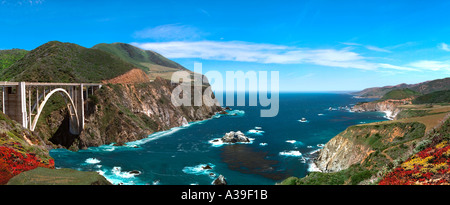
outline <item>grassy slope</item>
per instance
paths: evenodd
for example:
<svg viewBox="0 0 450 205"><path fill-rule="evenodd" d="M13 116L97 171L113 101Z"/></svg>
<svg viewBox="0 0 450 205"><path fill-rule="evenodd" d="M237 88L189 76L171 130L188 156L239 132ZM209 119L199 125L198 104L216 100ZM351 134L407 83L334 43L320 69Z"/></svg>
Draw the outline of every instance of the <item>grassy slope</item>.
<svg viewBox="0 0 450 205"><path fill-rule="evenodd" d="M412 101L414 103L412 104L417 104L436 103L450 103L450 90L444 90L442 91L438 91L423 95L416 98Z"/></svg>
<svg viewBox="0 0 450 205"><path fill-rule="evenodd" d="M123 60L131 63L147 72L150 71L159 71L168 70L166 71L186 70L184 67L175 62L170 60L159 54L153 51L145 50L140 49L131 45L123 43L117 43L107 44L103 43L101 44L97 44L92 48L102 50L117 56ZM154 69L158 67L160 69ZM165 69L160 68L162 67Z"/></svg>
<svg viewBox="0 0 450 205"><path fill-rule="evenodd" d="M408 98L412 98L421 94L417 92L407 88L403 89L398 89L390 91L384 95L381 99L382 100L386 100L390 99L395 100L399 100Z"/></svg>
<svg viewBox="0 0 450 205"><path fill-rule="evenodd" d="M45 149L45 144L40 137L28 130L23 128L20 124L12 120L6 115L0 112L0 146L8 147L20 152L27 153L33 153L43 160L47 161L52 158L50 157L47 149ZM26 142L24 136L35 145L32 146Z"/></svg>
<svg viewBox="0 0 450 205"><path fill-rule="evenodd" d="M121 60L117 57L106 52L96 49L89 49L75 44L53 41L42 45L31 51L21 59L7 69L0 72L0 80L7 81L22 81L45 82L100 82L101 80L110 79L131 70L134 66Z"/></svg>
<svg viewBox="0 0 450 205"><path fill-rule="evenodd" d="M24 57L28 52L28 51L20 49L13 49L9 50L0 50L0 71L1 71L9 67L16 62Z"/></svg>
<svg viewBox="0 0 450 205"><path fill-rule="evenodd" d="M23 172L9 180L8 185L113 185L107 181L105 177L102 176L96 172L86 172L70 169L51 169L39 167L29 171Z"/></svg>

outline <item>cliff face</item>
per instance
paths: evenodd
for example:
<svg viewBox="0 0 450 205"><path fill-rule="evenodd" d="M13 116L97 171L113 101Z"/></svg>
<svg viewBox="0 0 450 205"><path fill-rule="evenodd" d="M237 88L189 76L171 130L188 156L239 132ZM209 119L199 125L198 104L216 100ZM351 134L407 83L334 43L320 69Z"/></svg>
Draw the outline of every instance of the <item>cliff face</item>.
<svg viewBox="0 0 450 205"><path fill-rule="evenodd" d="M349 168L352 165L361 162L365 158L374 151L370 147L360 144L356 144L353 140L343 137L346 133L341 133L328 142L320 153L320 154L315 163L318 169L319 169L323 172L335 172ZM347 130L343 132L352 132Z"/></svg>
<svg viewBox="0 0 450 205"><path fill-rule="evenodd" d="M372 112L374 111L385 112L387 117L390 119L395 119L398 113L399 113L403 110L398 106L400 105L411 104L411 99L404 99L400 100L389 100L379 101L367 102L359 104L356 105L351 108L352 111L359 112L363 112L367 111Z"/></svg>
<svg viewBox="0 0 450 205"><path fill-rule="evenodd" d="M325 184L329 185L352 184L372 184L382 177L384 173L411 155L414 151L416 146L423 140L425 131L425 125L417 122L403 123L391 121L375 123L361 125L351 126L330 140L319 153L319 157L314 162L321 172L312 172L303 178L290 177L280 184L304 185L306 184L315 185Z"/></svg>
<svg viewBox="0 0 450 205"><path fill-rule="evenodd" d="M402 151L398 150L398 145L415 140L424 136L425 126L420 123L396 123L386 123L371 125L364 125L352 126L336 136L327 143L321 151L315 163L322 172L337 172L346 169L355 164L361 164L369 162L381 165L386 165L396 159L410 151L411 144L406 144L402 146L405 149ZM374 158L375 155L382 156Z"/></svg>
<svg viewBox="0 0 450 205"><path fill-rule="evenodd" d="M207 119L211 117L217 112L223 109L219 106L183 106L177 107L172 104L171 99L171 94L176 85L172 85L169 81L158 77L154 82L147 83L125 84L107 84L95 92L94 96L89 98L88 109L86 116L85 128L80 136L68 136L67 134L57 135L51 133L54 131L49 131L53 136L50 141L75 150L100 145L114 143L120 145L126 142L138 140L146 137L153 132L161 131L187 124L189 122ZM61 111L55 111L57 117ZM49 117L53 119L58 119L54 116ZM59 127L64 126L68 125L60 125Z"/></svg>

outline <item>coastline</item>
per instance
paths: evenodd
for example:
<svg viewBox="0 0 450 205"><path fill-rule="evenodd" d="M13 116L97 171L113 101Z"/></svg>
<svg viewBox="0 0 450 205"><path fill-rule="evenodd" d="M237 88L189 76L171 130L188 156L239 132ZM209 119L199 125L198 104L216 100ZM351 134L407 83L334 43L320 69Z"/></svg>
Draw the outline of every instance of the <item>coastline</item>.
<svg viewBox="0 0 450 205"><path fill-rule="evenodd" d="M131 150L142 149L140 146L147 143L175 133L183 129L187 129L193 125L202 124L208 121L219 118L223 116L231 116L242 115L246 113L241 110L233 110L225 114L221 114L221 110L217 112L209 118L203 120L193 121L178 127L173 127L167 130L155 132L142 139L128 142L125 143L120 146L116 146L115 143L106 144L98 146L89 147L85 149L76 152L85 152L89 153L94 152L103 152L124 151ZM125 185L129 184L140 185L144 185L149 184L138 180L140 179L134 177L139 175L141 171L136 174L129 171L124 171L121 166L114 166L111 170L102 168L101 161L95 157L90 157L85 160L82 164L97 168L96 172L104 177L111 183L115 185ZM67 149L61 148L56 149L52 149L49 154L58 154L58 152L74 152ZM155 181L151 184L158 185L159 181ZM56 169L65 168L63 167L58 167L57 165ZM123 180L133 180L131 181L125 181ZM77 167L72 169L78 169Z"/></svg>

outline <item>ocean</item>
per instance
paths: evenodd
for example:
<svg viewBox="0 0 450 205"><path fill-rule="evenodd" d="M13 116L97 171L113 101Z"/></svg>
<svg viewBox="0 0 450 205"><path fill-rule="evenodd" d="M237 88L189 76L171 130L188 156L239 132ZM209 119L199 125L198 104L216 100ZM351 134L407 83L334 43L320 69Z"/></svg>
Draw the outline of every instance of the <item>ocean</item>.
<svg viewBox="0 0 450 205"><path fill-rule="evenodd" d="M224 176L228 184L235 185L272 185L290 176L303 177L314 168L311 163L318 150L333 137L352 125L388 120L383 112L369 112L357 113L349 111L350 107L360 101L370 101L370 99L357 99L348 94L328 93L280 93L279 112L277 116L268 118L260 117L260 110L265 108L257 106L232 106L228 114L217 114L210 119L191 123L165 131L155 133L141 140L127 143L123 146L104 145L74 152L64 149L52 149L49 154L55 159L55 167L60 168L70 168L85 171L95 171L101 174L114 184L135 185L208 185L220 175ZM252 140L248 143L232 144L213 143L214 139L220 138L226 133L232 131L241 131ZM307 121L300 121L303 117ZM209 169L204 169L207 165Z"/></svg>

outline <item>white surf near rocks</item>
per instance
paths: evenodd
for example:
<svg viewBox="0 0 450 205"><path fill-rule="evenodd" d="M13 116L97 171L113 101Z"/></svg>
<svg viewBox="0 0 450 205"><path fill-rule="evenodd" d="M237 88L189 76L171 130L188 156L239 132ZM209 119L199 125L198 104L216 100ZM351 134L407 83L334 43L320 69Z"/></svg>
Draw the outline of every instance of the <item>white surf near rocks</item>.
<svg viewBox="0 0 450 205"><path fill-rule="evenodd" d="M244 143L252 143L254 139L246 136L240 131L235 132L233 131L226 133L222 138L218 138L208 141L214 146L221 146L224 144Z"/></svg>

